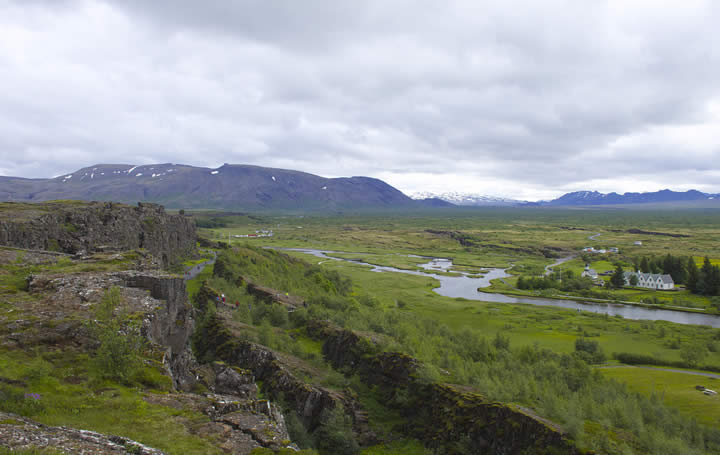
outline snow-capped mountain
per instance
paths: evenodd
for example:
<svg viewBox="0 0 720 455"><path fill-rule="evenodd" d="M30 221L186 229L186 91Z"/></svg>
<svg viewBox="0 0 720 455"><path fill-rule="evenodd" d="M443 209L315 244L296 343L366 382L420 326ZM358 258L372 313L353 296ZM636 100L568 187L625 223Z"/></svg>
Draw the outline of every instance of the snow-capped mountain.
<svg viewBox="0 0 720 455"><path fill-rule="evenodd" d="M522 201L506 198L467 193L453 192L447 192L440 194L429 192L417 192L410 195L412 199L420 200L427 199L440 199L453 204L463 206L516 206L524 203L526 201Z"/></svg>
<svg viewBox="0 0 720 455"><path fill-rule="evenodd" d="M366 177L327 178L298 171L255 166L226 164L217 168L198 167L179 164L164 163L143 165L127 164L98 164L50 179L32 179L0 176L0 201L42 201L58 199L71 199L128 202L144 201L160 203L171 208L204 208L238 210L282 209L301 210L395 209L399 208L418 209L450 205L439 200L414 201L395 188L380 180Z"/></svg>
<svg viewBox="0 0 720 455"><path fill-rule="evenodd" d="M712 200L716 199L719 195L705 193L695 190L691 190L683 192L677 192L666 189L660 191L643 193L629 192L623 194L619 194L615 192L607 193L602 193L595 191L580 191L567 193L560 197L551 201L541 201L538 205L554 205L559 206L582 205L604 205L625 204L678 202Z"/></svg>

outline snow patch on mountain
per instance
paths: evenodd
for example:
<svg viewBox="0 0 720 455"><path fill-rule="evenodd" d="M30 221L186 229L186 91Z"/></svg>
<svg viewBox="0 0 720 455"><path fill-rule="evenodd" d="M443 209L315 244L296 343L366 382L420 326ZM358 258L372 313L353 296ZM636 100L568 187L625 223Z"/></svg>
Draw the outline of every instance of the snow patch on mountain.
<svg viewBox="0 0 720 455"><path fill-rule="evenodd" d="M410 198L418 200L434 198L440 199L453 204L463 206L512 206L521 204L525 202L513 199L491 196L470 193L452 192L446 192L441 194L429 192L417 192L410 195Z"/></svg>
<svg viewBox="0 0 720 455"><path fill-rule="evenodd" d="M695 190L690 190L683 192L678 192L666 189L660 191L639 193L635 192L628 192L621 194L615 192L607 193L601 193L597 191L579 191L567 193L556 199L549 201L539 201L536 205L554 205L561 206L584 205L605 205L628 204L669 203L673 203L695 201L712 199L719 195L705 193Z"/></svg>

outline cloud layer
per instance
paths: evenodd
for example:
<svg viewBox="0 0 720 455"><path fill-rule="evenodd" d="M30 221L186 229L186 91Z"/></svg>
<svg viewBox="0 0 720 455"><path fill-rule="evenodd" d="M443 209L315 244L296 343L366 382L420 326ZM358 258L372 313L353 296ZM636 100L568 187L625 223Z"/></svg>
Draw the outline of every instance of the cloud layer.
<svg viewBox="0 0 720 455"><path fill-rule="evenodd" d="M296 169L327 176L367 175L383 179L405 191L464 191L531 199L554 197L569 190L640 191L666 188L720 192L720 47L716 45L720 10L715 1L684 1L660 9L658 2L592 1L507 2L370 0L358 3L327 0L292 1L88 0L0 0L0 175L49 177L97 163L130 163L177 162L212 167L227 162Z"/></svg>

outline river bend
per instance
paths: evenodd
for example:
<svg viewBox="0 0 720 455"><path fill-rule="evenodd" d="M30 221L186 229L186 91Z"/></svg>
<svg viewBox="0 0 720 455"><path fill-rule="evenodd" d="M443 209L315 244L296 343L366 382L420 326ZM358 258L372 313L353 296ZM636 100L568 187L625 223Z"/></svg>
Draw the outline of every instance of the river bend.
<svg viewBox="0 0 720 455"><path fill-rule="evenodd" d="M720 329L720 316L662 309L656 309L632 305L584 302L569 300L515 296L496 293L479 292L478 288L489 287L491 280L511 276L502 268L488 268L484 277L471 277L462 272L457 276L448 276L414 270L407 270L386 266L380 266L359 261L328 256L328 254L343 254L344 252L325 250L298 248L276 248L281 250L301 252L326 260L344 261L372 267L372 272L392 272L431 277L439 281L441 285L433 289L437 294L448 297L482 301L515 304L527 304L543 306L551 306L622 317L637 320L662 320L682 324L705 325ZM418 266L428 271L449 271L452 266L451 259L409 255L411 257L427 258L429 262Z"/></svg>

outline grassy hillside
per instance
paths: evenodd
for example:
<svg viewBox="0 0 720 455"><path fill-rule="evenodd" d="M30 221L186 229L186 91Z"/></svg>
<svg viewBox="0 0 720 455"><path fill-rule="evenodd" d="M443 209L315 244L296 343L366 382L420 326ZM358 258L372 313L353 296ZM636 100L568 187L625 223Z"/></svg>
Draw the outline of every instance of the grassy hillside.
<svg viewBox="0 0 720 455"><path fill-rule="evenodd" d="M720 448L720 432L699 425L655 401L629 391L621 384L607 380L589 366L590 356L571 348L579 336L598 337L601 347L627 347L631 339L645 339L657 349L664 349L648 334L657 332L658 326L651 327L645 323L592 317L546 308L519 308L506 305L459 302L430 294L431 278L371 273L344 263L329 263L321 268L295 260L282 254L249 246L241 246L221 255L218 262L224 264L219 270L216 264L212 284L242 304L232 317L258 329L257 337L291 353L302 353L308 346L290 335L312 319L329 319L342 326L366 333L374 333L386 351L400 350L410 353L425 363L423 374L430 380L469 385L493 399L521 404L561 424L580 445L604 453L699 453ZM305 297L309 305L287 317L275 315L279 306L246 305L253 299L233 283L241 273L284 290ZM691 329L662 324L666 331L679 338L685 329L689 341ZM350 270L354 285L348 293L346 275ZM615 344L603 342L615 338Z"/></svg>

